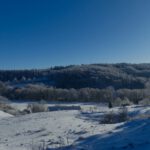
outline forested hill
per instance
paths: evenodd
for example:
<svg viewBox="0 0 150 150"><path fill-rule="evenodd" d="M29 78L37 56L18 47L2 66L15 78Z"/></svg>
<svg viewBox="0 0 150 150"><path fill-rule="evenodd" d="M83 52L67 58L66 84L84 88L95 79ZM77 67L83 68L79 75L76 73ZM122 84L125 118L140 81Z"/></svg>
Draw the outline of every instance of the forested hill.
<svg viewBox="0 0 150 150"><path fill-rule="evenodd" d="M131 64L122 63L118 64L100 64L78 65L73 65L62 67L64 66L55 67L47 69L25 70L1 70L0 73L0 81L4 82L8 82L12 84L19 84L38 83L42 83L49 86L53 86L57 88L73 88L78 89L87 87L94 88L100 88L100 89L112 86L116 89L128 88L129 89L140 89L146 87L144 86L149 86L150 70L150 64Z"/></svg>

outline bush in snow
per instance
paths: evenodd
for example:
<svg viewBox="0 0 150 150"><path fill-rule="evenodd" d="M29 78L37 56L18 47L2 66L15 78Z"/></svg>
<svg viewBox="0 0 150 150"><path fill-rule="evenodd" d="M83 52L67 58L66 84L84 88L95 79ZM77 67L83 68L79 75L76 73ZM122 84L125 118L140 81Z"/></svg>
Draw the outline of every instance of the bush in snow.
<svg viewBox="0 0 150 150"><path fill-rule="evenodd" d="M132 101L131 103L129 99L125 97L126 98L122 99L118 97L118 98L113 101L112 104L114 107L117 106L128 106L132 104Z"/></svg>
<svg viewBox="0 0 150 150"><path fill-rule="evenodd" d="M110 124L114 123L115 115L112 111L111 112L105 115L103 119L102 121L101 119L101 123L104 124Z"/></svg>
<svg viewBox="0 0 150 150"><path fill-rule="evenodd" d="M124 122L128 120L128 111L126 107L122 107L118 113L116 113L112 111L108 113L105 115L104 116L100 123L106 124L110 124Z"/></svg>
<svg viewBox="0 0 150 150"><path fill-rule="evenodd" d="M118 122L123 122L128 120L129 119L128 115L128 111L127 107L125 107L123 106L120 111L118 117Z"/></svg>
<svg viewBox="0 0 150 150"><path fill-rule="evenodd" d="M122 101L122 106L128 106L132 104L132 103L126 96Z"/></svg>
<svg viewBox="0 0 150 150"><path fill-rule="evenodd" d="M48 107L44 104L40 103L31 103L33 104L28 104L27 109L29 112L30 110L30 113L45 112L48 111Z"/></svg>
<svg viewBox="0 0 150 150"><path fill-rule="evenodd" d="M142 100L138 103L141 105L145 105L144 106L150 105L150 99L148 98L146 98Z"/></svg>
<svg viewBox="0 0 150 150"><path fill-rule="evenodd" d="M7 113L15 116L23 114L22 113L22 112L11 106L8 102L9 101L0 101L0 110L1 110Z"/></svg>

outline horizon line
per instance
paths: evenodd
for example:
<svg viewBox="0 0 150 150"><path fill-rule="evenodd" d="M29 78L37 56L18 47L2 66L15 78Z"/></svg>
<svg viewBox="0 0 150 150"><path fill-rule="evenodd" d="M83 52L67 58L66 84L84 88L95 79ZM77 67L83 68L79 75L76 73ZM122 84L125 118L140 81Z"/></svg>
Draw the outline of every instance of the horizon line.
<svg viewBox="0 0 150 150"><path fill-rule="evenodd" d="M64 67L75 66L90 65L108 65L123 64L136 65L145 64L150 65L150 62L141 62L137 63L129 62L116 62L114 63L87 63L75 64L61 65L52 65L48 67L42 67L44 68L40 67L33 67L29 68L31 67L23 68L25 67L19 68L17 68L17 67L13 69L14 68L1 69L0 67L0 71L23 71L28 70L26 71L35 70L43 70L54 69L56 67L62 67L66 68Z"/></svg>

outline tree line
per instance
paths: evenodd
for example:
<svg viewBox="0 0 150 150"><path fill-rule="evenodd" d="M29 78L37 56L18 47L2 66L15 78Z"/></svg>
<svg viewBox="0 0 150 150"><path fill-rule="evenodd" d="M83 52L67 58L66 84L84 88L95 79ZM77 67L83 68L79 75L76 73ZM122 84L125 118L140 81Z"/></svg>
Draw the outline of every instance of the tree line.
<svg viewBox="0 0 150 150"><path fill-rule="evenodd" d="M150 89L146 88L147 89L120 89L116 90L112 87L110 87L103 89L93 88L89 88L73 89L75 88L68 89L64 89L52 87L48 87L43 85L38 85L30 84L24 87L20 88L14 88L9 86L2 83L0 85L0 95L1 95L8 98L8 99L17 100L36 100L59 101L78 102L105 102L107 103L111 101L112 102L119 99L119 100L123 100L127 99L132 102L132 103L137 104L142 100L146 98L150 99Z"/></svg>

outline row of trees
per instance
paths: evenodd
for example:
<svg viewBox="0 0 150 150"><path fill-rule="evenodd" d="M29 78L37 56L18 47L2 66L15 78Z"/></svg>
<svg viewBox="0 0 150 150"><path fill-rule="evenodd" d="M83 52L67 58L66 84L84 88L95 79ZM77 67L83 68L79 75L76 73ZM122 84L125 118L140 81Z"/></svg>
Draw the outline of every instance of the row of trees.
<svg viewBox="0 0 150 150"><path fill-rule="evenodd" d="M137 104L140 101L146 98L149 99L150 97L150 89L124 89L115 90L113 87L109 87L104 89L93 88L89 88L73 89L74 88L68 89L64 89L51 87L47 87L43 85L35 85L31 84L25 87L19 88L15 88L7 86L4 84L0 83L0 95L7 97L8 99L23 100L43 100L54 101L52 100L59 101L73 101L80 102L78 101L95 102L112 102L119 99L121 100L128 99L132 102Z"/></svg>

